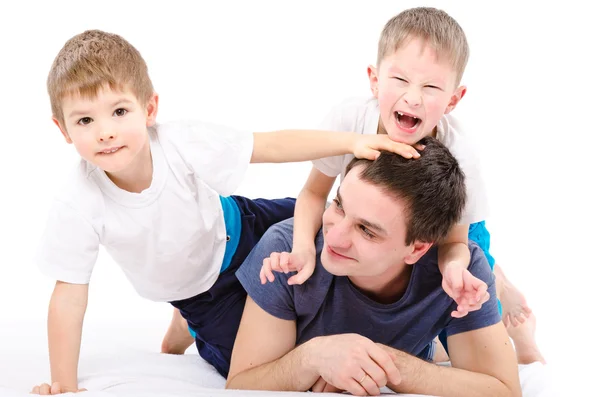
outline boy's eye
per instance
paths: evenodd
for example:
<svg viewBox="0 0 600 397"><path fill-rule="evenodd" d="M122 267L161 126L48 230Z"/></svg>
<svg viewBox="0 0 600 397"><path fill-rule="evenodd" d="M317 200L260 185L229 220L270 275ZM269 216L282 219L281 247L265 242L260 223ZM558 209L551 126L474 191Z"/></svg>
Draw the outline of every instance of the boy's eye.
<svg viewBox="0 0 600 397"><path fill-rule="evenodd" d="M83 125L87 125L87 124L91 123L92 119L89 117L84 117L80 119L79 120L77 124Z"/></svg>
<svg viewBox="0 0 600 397"><path fill-rule="evenodd" d="M431 85L426 85L425 88L427 88L440 89L439 87Z"/></svg>
<svg viewBox="0 0 600 397"><path fill-rule="evenodd" d="M119 116L119 117L124 116L127 112L127 110L122 108L118 108L120 109L115 110L114 115Z"/></svg>
<svg viewBox="0 0 600 397"><path fill-rule="evenodd" d="M399 77L395 77L393 78L404 83L407 83L407 80L404 79Z"/></svg>

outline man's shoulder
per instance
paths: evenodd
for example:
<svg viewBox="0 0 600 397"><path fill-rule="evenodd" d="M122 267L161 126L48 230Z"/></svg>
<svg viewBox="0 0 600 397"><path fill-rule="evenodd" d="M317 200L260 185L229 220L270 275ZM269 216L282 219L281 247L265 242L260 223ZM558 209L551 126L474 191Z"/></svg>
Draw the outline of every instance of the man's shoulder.
<svg viewBox="0 0 600 397"><path fill-rule="evenodd" d="M470 263L468 267L469 272L475 277L485 282L489 287L494 281L494 276L492 270L486 257L482 249L473 241L469 241L469 247L471 258Z"/></svg>

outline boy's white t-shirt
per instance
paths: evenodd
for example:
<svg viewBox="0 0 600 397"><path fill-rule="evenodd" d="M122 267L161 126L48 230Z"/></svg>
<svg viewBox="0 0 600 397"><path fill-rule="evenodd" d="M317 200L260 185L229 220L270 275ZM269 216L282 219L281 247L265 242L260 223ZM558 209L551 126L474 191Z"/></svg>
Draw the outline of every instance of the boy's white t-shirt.
<svg viewBox="0 0 600 397"><path fill-rule="evenodd" d="M75 284L88 284L101 244L122 269L137 292L143 297L154 301L173 301L192 297L209 289L218 277L224 255L226 242L226 229L219 195L227 196L232 194L242 181L253 151L253 135L226 127L200 122L181 122L158 125L149 129L149 135L153 166L153 179L150 187L139 194L125 191L117 187L100 168L82 160L64 188L56 197L38 253L38 264L43 272L54 279Z"/></svg>
<svg viewBox="0 0 600 397"><path fill-rule="evenodd" d="M437 125L437 131L436 138L447 147L457 160L466 178L467 202L460 224L470 224L482 221L488 216L488 204L483 177L481 173L477 154L461 127L456 118L449 115L444 115ZM319 128L326 130L354 132L362 134L377 134L380 112L378 100L374 97L364 98L349 98L332 109ZM342 155L313 161L313 165L324 174L334 178L340 175L342 179L345 175L345 169L354 157L353 155Z"/></svg>

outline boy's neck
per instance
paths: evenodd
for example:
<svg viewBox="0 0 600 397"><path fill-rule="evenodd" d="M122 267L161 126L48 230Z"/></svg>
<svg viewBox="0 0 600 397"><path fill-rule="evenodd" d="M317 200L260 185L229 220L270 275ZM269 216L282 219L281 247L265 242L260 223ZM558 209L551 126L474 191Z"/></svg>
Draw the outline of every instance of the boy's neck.
<svg viewBox="0 0 600 397"><path fill-rule="evenodd" d="M106 173L110 180L119 188L132 193L140 193L150 187L153 179L153 165L149 142L148 142L136 157L128 168L117 173Z"/></svg>

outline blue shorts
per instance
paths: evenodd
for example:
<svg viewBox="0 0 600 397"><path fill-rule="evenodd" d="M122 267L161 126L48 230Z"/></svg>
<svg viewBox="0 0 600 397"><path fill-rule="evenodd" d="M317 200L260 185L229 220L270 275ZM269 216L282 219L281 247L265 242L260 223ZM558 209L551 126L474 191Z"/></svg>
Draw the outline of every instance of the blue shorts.
<svg viewBox="0 0 600 397"><path fill-rule="evenodd" d="M471 224L469 228L468 238L477 244L483 251L488 261L490 266L493 270L495 263L494 257L490 254L489 250L490 246L490 234L485 225L485 220L477 223Z"/></svg>
<svg viewBox="0 0 600 397"><path fill-rule="evenodd" d="M182 300L171 302L174 307L180 310L182 316L187 320L190 331L195 337L196 345L200 356L216 368L223 377L227 377L229 370L233 346L240 322L247 294L235 275L235 273L247 256L270 226L293 216L296 200L292 198L270 200L262 199L252 200L238 195L221 199L224 210L228 239L224 260L219 277L213 286L207 291L196 296ZM239 218L230 215L236 213L236 208L239 212ZM229 234L237 229L240 233L236 235Z"/></svg>

